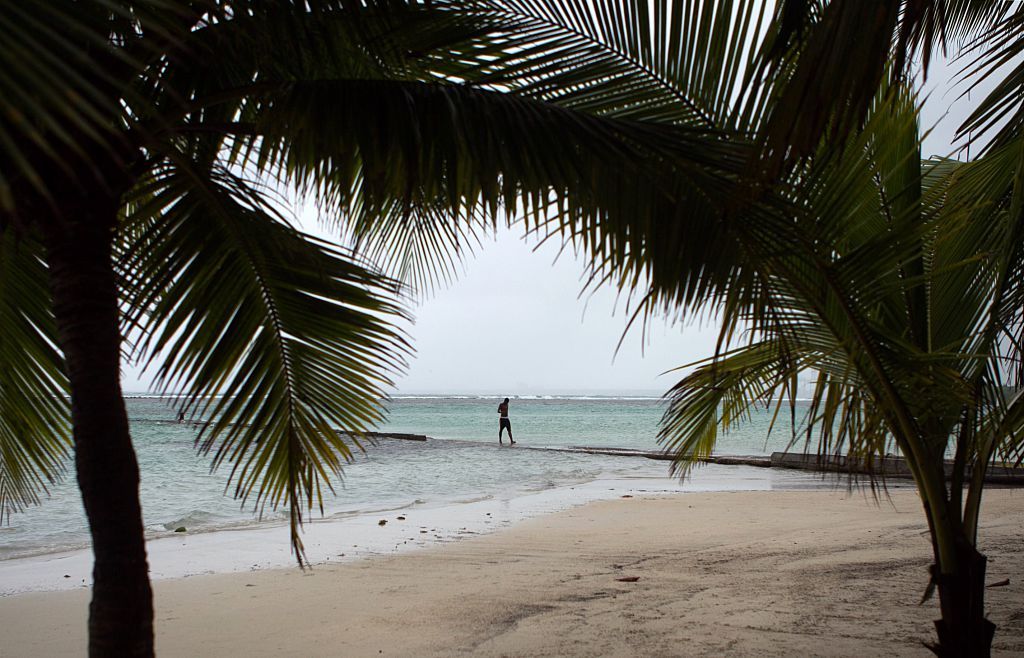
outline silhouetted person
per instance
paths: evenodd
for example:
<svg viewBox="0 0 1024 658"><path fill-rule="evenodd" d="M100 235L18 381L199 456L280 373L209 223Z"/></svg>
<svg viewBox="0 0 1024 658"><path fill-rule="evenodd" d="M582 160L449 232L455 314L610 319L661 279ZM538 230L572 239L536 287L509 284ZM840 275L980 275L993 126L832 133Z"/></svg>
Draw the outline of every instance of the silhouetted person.
<svg viewBox="0 0 1024 658"><path fill-rule="evenodd" d="M511 445L516 443L513 439L511 424L508 416L509 398L505 398L503 402L498 405L498 412L500 417L499 422L499 444L502 444L502 432L507 429Z"/></svg>

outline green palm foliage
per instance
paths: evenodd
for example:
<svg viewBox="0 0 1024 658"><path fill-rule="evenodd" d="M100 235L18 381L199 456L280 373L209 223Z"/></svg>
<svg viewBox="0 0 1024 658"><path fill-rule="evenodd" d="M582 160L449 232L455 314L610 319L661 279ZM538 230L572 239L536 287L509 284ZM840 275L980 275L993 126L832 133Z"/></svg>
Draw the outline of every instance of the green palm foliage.
<svg viewBox="0 0 1024 658"><path fill-rule="evenodd" d="M1024 451L1021 421L1020 370L1024 261L1020 237L1024 226L1019 208L1020 149L1003 149L970 164L938 159L921 162L913 101L892 91L890 100L876 104L861 133L846 142L840 156L824 148L801 168L791 204L769 227L749 227L734 242L758 272L760 297L753 305L740 290L728 291L719 308L723 317L723 349L674 386L660 437L684 471L711 451L719 434L742 422L756 405L775 405L795 415L805 412L806 444L825 456L846 455L871 468L896 446L917 481L931 530L936 562L930 587L939 586L943 613L936 650L943 656L987 653L993 628L983 617L984 558L976 549L984 473L995 460L1019 463ZM807 411L795 406L799 376L816 378ZM946 459L953 459L952 479L947 478Z"/></svg>
<svg viewBox="0 0 1024 658"><path fill-rule="evenodd" d="M4 318L4 331L0 343L0 357L4 366L0 371L0 519L27 506L39 503L39 492L45 492L47 484L63 475L65 459L70 445L68 422L69 410L65 395L67 384L60 353L55 349L56 333L50 306L45 265L39 243L18 238L8 231L0 239L0 317Z"/></svg>
<svg viewBox="0 0 1024 658"><path fill-rule="evenodd" d="M159 385L188 393L184 407L214 419L199 443L239 462L275 418L260 416L255 398L294 406L297 384L311 386L301 404L324 395L323 405L344 409L326 418L319 408L288 416L281 442L303 424L312 437L334 426L365 427L378 419L374 398L401 363L404 341L379 317L399 311L390 298L398 284L358 265L360 257L316 242L288 227L273 186L290 185L313 200L371 256L391 259L396 273L420 282L445 274L478 234L524 203L536 226L562 222L616 264L644 244L633 218L677 214L676 199L694 196L691 213L710 221L745 157L708 112L723 110L722 97L665 115L683 92L682 78L723 80L712 67L661 81L628 52L630 35L621 24L592 35L579 34L571 6L556 16L541 3L408 3L396 2L250 3L104 2L16 7L2 18L15 36L0 53L11 75L2 80L9 120L0 126L6 144L0 169L4 224L16 236L46 233L75 218L61 206L64 198L110 196L113 200L113 267L117 274L124 335L137 335L128 357L162 361ZM278 471L261 485L243 465L236 493L281 502ZM297 357L343 367L297 375ZM608 3L618 24L630 19L626 4ZM48 294L24 294L44 312ZM300 496L309 500L321 480L313 477ZM689 14L677 16L672 32L678 36ZM42 423L33 439L39 443L50 427ZM701 249L691 250L695 269ZM585 45L590 61L578 60Z"/></svg>
<svg viewBox="0 0 1024 658"><path fill-rule="evenodd" d="M794 398L801 373L813 373L816 382L806 434L808 449L854 457L870 468L891 449L903 453L914 471L932 533L936 560L929 589L938 588L943 619L937 622L940 655L985 654L994 631L983 611L984 559L977 550L977 527L986 468L995 460L1020 461L1019 423L1021 266L1018 244L1020 148L1011 122L992 142L986 157L968 165L946 160L921 161L915 101L906 90L905 71L915 53L962 46L977 54L981 75L999 75L998 64L1016 52L1019 7L991 2L888 3L881 13L877 3L783 3L771 18L762 3L509 2L481 3L517 17L516 36L540 45L529 57L496 59L480 79L547 102L652 126L704 126L738 149L713 158L725 184L703 184L692 194L689 163L670 152L639 153L658 165L644 172L655 187L638 199L616 186L615 199L591 198L604 212L595 217L568 204L549 226L563 231L565 214L575 218L568 237L593 257L593 279L643 293L637 312L694 313L711 306L723 320L720 352L673 390L661 437L683 469L711 450L718 432L743 418L753 404ZM1015 70L979 108L1017 112ZM864 39L864 11L886 18L878 40ZM599 67L596 79L571 67L589 57ZM618 197L635 204L632 213L619 214ZM954 460L952 481L946 481L946 457Z"/></svg>
<svg viewBox="0 0 1024 658"><path fill-rule="evenodd" d="M714 231L715 219L747 157L743 140L731 140L725 90L743 69L725 64L692 66L708 39L732 25L731 15L702 12L694 5L636 23L627 3L606 3L580 23L584 4L327 0L309 2L62 1L8 4L0 14L0 99L0 226L3 230L3 340L0 505L6 512L30 502L57 475L70 446L93 538L95 559L89 647L93 655L151 655L152 609L137 489L138 472L118 381L121 356L156 363L159 387L184 392L184 408L209 421L197 442L200 449L231 469L232 493L258 507L288 505L296 556L303 559L298 526L336 478L357 440L341 431L367 428L379 418L378 398L409 348L391 323L398 284L368 265L361 255L314 240L291 228L273 189L289 188L310 199L369 256L381 256L391 272L424 284L444 277L477 236L525 207L533 230L560 227L591 250L601 267L623 267L641 277L639 255L660 222L692 218L694 230ZM705 247L696 244L683 256L695 274L703 269ZM666 58L679 61L680 70L654 76L651 65ZM636 37L657 25L666 56L653 54L653 36Z"/></svg>
<svg viewBox="0 0 1024 658"><path fill-rule="evenodd" d="M155 385L165 391L188 390L181 409L207 420L196 441L202 453L213 453L212 469L230 463L233 495L258 507L286 505L290 512L292 542L301 565L302 545L299 532L303 510L322 506L322 487L331 488L358 437L339 432L373 427L383 416L378 401L389 373L401 371L408 347L386 317L403 315L395 300L397 285L352 260L349 254L293 230L258 190L224 170L200 178L169 165L145 183L146 202L133 205L121 228L132 237L117 261L122 276L126 326L136 329L133 353L161 361Z"/></svg>
<svg viewBox="0 0 1024 658"><path fill-rule="evenodd" d="M185 408L209 420L198 447L232 469L233 493L257 506L288 504L297 557L301 520L337 476L354 443L338 429L361 430L378 419L377 398L409 348L391 323L398 283L367 263L377 259L389 274L427 287L444 281L480 234L522 213L526 229L561 236L591 257L594 280L642 292L638 311L694 312L711 303L726 319L722 354L678 388L665 432L684 458L708 450L723 409L728 420L809 368L820 373L817 419L829 446L852 446L869 455L890 436L915 464L936 542L942 603L971 597L944 586L950 556L972 546L976 517L954 515L957 498L935 469L950 436L964 436L960 464L984 465L1016 427L1019 404L1003 395L1018 338L1015 232L1017 149L993 147L991 164L920 163L911 101L897 93L872 102L882 69L870 62L800 134L778 129L822 82L807 65L832 42L809 39L816 25L839 25L830 39L853 37L848 16L830 19L841 3L785 3L776 16L764 2L677 0L417 0L9 2L0 13L0 200L1 256L0 507L24 506L58 471L68 447L64 390L70 393L73 449L96 554L89 648L94 655L150 655L152 615L133 452L117 379L120 353L159 365L160 386L186 392ZM954 32L932 29L940 18L956 15L962 32L1003 19L978 2L935 2L936 12L907 15L908 44L939 43ZM306 197L357 247L355 252L318 242L291 228L273 191L285 187ZM767 146L785 179L744 179ZM972 311L946 316L958 294L970 296ZM839 156L819 139L828 131L844 137ZM846 139L847 128L870 113L870 129ZM978 509L979 481L963 508ZM757 343L730 341L744 329ZM1002 233L978 225L999 220Z"/></svg>
<svg viewBox="0 0 1024 658"><path fill-rule="evenodd" d="M719 434L745 419L756 404L770 405L798 420L795 399L801 375L816 380L804 421L804 446L823 455L850 457L871 470L892 449L906 458L923 499L936 559L925 598L938 589L942 616L936 623L939 656L988 655L995 627L983 616L985 557L978 552L978 525L985 475L994 463L1020 464L1024 451L1020 413L1022 313L1021 186L1024 167L1019 115L1020 6L991 2L860 3L783 3L776 23L767 34L762 67L772 74L756 83L775 90L757 131L762 150L748 194L722 220L743 219L743 228L724 236L749 274L705 297L722 316L720 350L674 387L660 437L683 473L712 450ZM988 76L1000 79L959 132L984 141L983 156L970 163L939 159L921 161L914 103L901 81L913 53L959 44L969 61L963 82L969 89ZM889 10L893 21L876 44L864 38L863 24ZM654 306L677 294L654 283L648 298ZM770 210L765 194L780 193L787 201Z"/></svg>
<svg viewBox="0 0 1024 658"><path fill-rule="evenodd" d="M816 151L825 135L837 143L861 126L879 89L884 85L894 88L919 72L926 78L934 56L956 55L965 68L971 86L992 75L1004 78L964 127L964 134L1012 109L1015 90L1019 90L1020 66L1008 74L1002 70L1021 49L1017 37L1024 12L1018 3L1001 0L884 0L877 2L853 2L846 0L780 0L776 17L766 39L765 58L760 62L764 71L786 71L784 83L779 87L761 134L763 148L758 169L769 178Z"/></svg>

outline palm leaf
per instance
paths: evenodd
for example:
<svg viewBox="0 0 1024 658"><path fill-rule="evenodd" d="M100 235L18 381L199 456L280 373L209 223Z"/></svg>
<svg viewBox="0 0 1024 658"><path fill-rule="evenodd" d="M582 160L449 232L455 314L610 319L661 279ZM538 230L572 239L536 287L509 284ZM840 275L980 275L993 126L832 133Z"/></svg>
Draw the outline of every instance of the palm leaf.
<svg viewBox="0 0 1024 658"><path fill-rule="evenodd" d="M825 135L839 144L852 132L860 129L880 88L904 80L916 54L922 55L925 72L935 50L945 51L952 44L964 44L973 36L987 33L1007 13L1010 3L981 0L950 0L859 2L808 0L785 0L779 6L773 31L768 36L763 64L771 80L781 72L785 78L775 98L763 137L768 161L761 168L773 178L784 165L812 155Z"/></svg>
<svg viewBox="0 0 1024 658"><path fill-rule="evenodd" d="M985 150L1005 145L1021 132L1024 122L1024 112L1019 99L1024 83L1024 65L1019 63L1021 53L1024 49L1024 41L1019 37L1024 22L1024 9L1018 5L1013 10L1006 6L996 23L983 32L967 46L959 59L968 61L961 71L959 77L966 88L964 95L977 90L980 85L989 84L993 87L976 106L958 130L957 137L972 142L981 142Z"/></svg>
<svg viewBox="0 0 1024 658"><path fill-rule="evenodd" d="M51 187L57 177L81 190L98 185L110 191L120 182L109 177L109 161L124 164L127 142L119 132L128 116L127 103L140 107L140 99L133 93L132 82L144 67L144 62L117 45L134 36L135 22L130 4L109 0L84 3L61 0L43 3L14 3L0 13L0 28L6 36L0 46L0 97L4 98L5 110L0 132L0 209L28 222L41 209L32 207L33 200L51 201Z"/></svg>
<svg viewBox="0 0 1024 658"><path fill-rule="evenodd" d="M447 280L456 269L462 248L488 227L476 210L487 209L492 223L499 207L512 214L521 203L533 212L535 225L557 217L586 216L581 222L558 220L551 225L596 246L595 205L617 203L612 192L595 201L588 190L605 187L590 171L579 171L579 151L608 170L628 161L678 159L670 171L655 165L671 195L703 198L686 176L719 177L717 199L735 152L722 158L724 130L754 113L740 88L754 54L764 6L750 1L718 10L690 1L656 3L650 15L633 16L634 3L609 0L597 4L485 1L442 2L390 14L343 7L316 20L296 12L259 12L196 31L188 52L225 51L235 54L204 67L200 76L169 71L176 97L217 98L217 105L198 104L172 129L204 147L207 159L226 146L236 164L251 162L263 171L316 193L323 214L332 224L340 214L367 253L404 253L388 261L423 283L433 279L426 267L440 268L437 278ZM621 263L626 250L617 246L599 259ZM437 221L441 207L462 216L460 221ZM689 135L702 135L700 144L677 145ZM443 79L463 82L427 86L418 81ZM649 190L632 190L631 202L650 195ZM706 46L716 54L706 62L700 57ZM401 233L374 227L404 225ZM230 136L227 141L211 141L216 134Z"/></svg>
<svg viewBox="0 0 1024 658"><path fill-rule="evenodd" d="M39 502L39 493L62 477L71 445L67 383L62 356L55 346L57 340L48 285L48 275L41 246L29 237L7 230L0 234L0 409L0 523L4 515Z"/></svg>
<svg viewBox="0 0 1024 658"><path fill-rule="evenodd" d="M429 294L453 282L464 259L480 246L482 238L490 232L494 225L472 209L466 209L456 215L441 207L409 207L397 202L382 208L372 215L360 208L361 199L357 194L350 209L342 214L326 212L322 222L338 229L343 243L351 244L354 252L379 267L390 276L406 283L414 293Z"/></svg>
<svg viewBox="0 0 1024 658"><path fill-rule="evenodd" d="M674 454L673 472L685 476L696 463L711 455L719 436L750 417L751 410L757 405L770 403L778 387L790 381L789 375L801 369L798 356L789 352L782 341L761 341L716 355L680 381L667 394L670 400L662 419L658 437L659 443Z"/></svg>
<svg viewBox="0 0 1024 658"><path fill-rule="evenodd" d="M201 445L214 451L215 462L233 461L235 494L254 496L258 506L289 501L293 516L293 541L298 545L298 491L310 507L319 497L319 487L342 463L314 449L296 458L294 433L310 429L281 415L294 398L312 407L312 396L291 388L297 363L269 357L283 352L289 336L256 329L259 312L281 315L267 287L282 286L283 273L256 257L273 231L253 245L240 239L242 217L274 219L272 210L247 183L227 173L223 167L249 168L315 195L323 213L348 211L354 219L345 223L369 255L398 254L384 263L423 282L437 267L442 278L467 244L522 202L534 227L556 226L599 256L602 267L631 266L638 280L649 276L676 277L681 265L689 270L674 283L693 294L691 281L702 281L721 207L733 202L734 176L746 158L742 145L727 143L721 130L608 116L596 117L531 98L512 98L484 88L393 80L465 73L464 79L487 88L496 78L500 51L478 50L480 25L507 24L509 18L486 13L469 21L416 14L415 24L431 26L429 39L371 13L341 14L321 25L299 14L255 11L235 18L220 17L193 33L182 46L183 58L222 48L238 56L210 63L193 79L169 70L171 93L152 102L180 114L144 126L155 174L133 191L130 216L121 231L135 244L121 259L129 309L125 326L142 328L138 355L169 357L159 374L162 387L184 386L192 395L189 407L214 421ZM319 381L317 398L340 405L335 426L356 429L372 424L377 387L365 383L342 393ZM666 220L680 229L665 249L678 249L671 270L650 272L636 256L654 244L647 233ZM367 362L376 373L397 365L380 346L390 345L387 332L369 338ZM463 61L442 63L439 44L464 44ZM233 252L209 258L212 227L220 224L224 235L216 244ZM413 58L404 50L418 39L425 49ZM260 431L274 431L274 441L254 444ZM635 176L623 176L622 162L636 163ZM302 54L311 50L323 54L323 66ZM447 223L439 222L441 208L458 215ZM237 396L215 401L208 396L221 390ZM271 400L265 412L253 401L262 396ZM703 225L708 243L693 241ZM200 183L209 169L216 179L209 185ZM639 79L651 75L627 62ZM195 105L180 105L180 98L199 98ZM345 25L346 16L359 23L358 30ZM248 348L227 346L232 336ZM301 470L323 460L319 471ZM336 258L322 268L340 268ZM342 454L343 441L329 447ZM359 370L351 358L343 367ZM571 75L565 62L558 74ZM324 435L324 421L313 426Z"/></svg>
<svg viewBox="0 0 1024 658"><path fill-rule="evenodd" d="M720 133L685 127L589 116L533 100L512 98L493 92L433 84L335 80L289 85L269 95L263 107L251 107L251 131L237 138L246 142L244 161L259 162L264 171L297 182L316 195L323 208L350 208L356 201L365 221L398 216L412 208L444 208L480 220L523 210L530 227L563 229L582 247L608 266L632 268L647 277L643 263L633 258L648 248L675 249L671 284L685 286L688 278L675 276L679 266L698 272L716 256L729 263L728 253L719 250L712 237L721 230L720 209L735 203L736 174L745 160L744 144L724 141ZM670 242L649 240L652 231L669 224L679 229Z"/></svg>
<svg viewBox="0 0 1024 658"><path fill-rule="evenodd" d="M361 432L375 425L383 417L379 401L391 373L402 370L407 344L387 318L402 313L389 299L397 292L393 283L351 261L344 253L291 229L249 184L225 171L200 173L179 162L164 169L140 193L153 199L128 218L126 229L142 235L126 248L120 260L127 288L127 318L144 332L136 353L150 362L161 356L156 382L162 391L181 390L186 394L182 409L208 422L197 440L200 451L213 453L213 468L230 463L233 494L261 510L286 504L290 512L292 544L301 565L304 554L299 533L304 511L322 506L322 489L331 489Z"/></svg>
<svg viewBox="0 0 1024 658"><path fill-rule="evenodd" d="M446 3L455 9L481 15L495 23L498 34L512 45L502 56L492 56L480 66L486 75L472 78L476 83L514 89L519 94L595 114L697 126L744 129L734 120L743 99L741 84L750 71L766 12L766 4L755 2L704 3L687 0L661 0L646 5L620 0L552 2L548 0L481 0Z"/></svg>
<svg viewBox="0 0 1024 658"><path fill-rule="evenodd" d="M795 380L803 373L814 373L818 381L806 421L808 442L814 431L819 454L846 453L869 461L884 453L892 440L919 466L936 446L918 447L911 440L923 433L918 421L927 417L933 437L943 437L959 420L958 411L969 396L958 369L950 365L958 353L930 352L926 286L923 277L936 219L923 213L931 193L923 191L912 100L898 93L882 93L864 131L850 137L838 154L826 147L800 173L793 185L791 206L776 208L777 217L767 213L748 213L743 228L727 234L743 264L759 276L735 280L746 287L757 281L755 293L729 292L722 307L724 327L750 327L748 347L718 355L676 387L661 438L683 460L711 451L719 424L726 427L757 401L782 405L785 397L795 395ZM924 401L915 392L924 389L945 392ZM928 180L942 189L944 180ZM909 325L923 334L907 333Z"/></svg>

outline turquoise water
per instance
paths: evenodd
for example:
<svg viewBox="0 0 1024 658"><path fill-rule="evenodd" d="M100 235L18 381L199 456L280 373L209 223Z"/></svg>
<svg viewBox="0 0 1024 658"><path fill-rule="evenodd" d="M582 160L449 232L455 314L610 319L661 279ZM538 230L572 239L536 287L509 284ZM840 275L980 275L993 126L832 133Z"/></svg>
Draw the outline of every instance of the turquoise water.
<svg viewBox="0 0 1024 658"><path fill-rule="evenodd" d="M572 396L512 398L510 412L517 448L497 445L497 397L465 396L403 396L388 402L389 420L378 430L424 434L436 439L425 443L383 439L360 454L345 469L343 480L332 483L336 494L325 499L325 517L396 509L414 504L436 505L492 497L505 497L593 480L604 476L619 477L668 475L668 463L643 459L539 450L533 448L588 446L657 450L656 432L665 404L657 398ZM151 537L167 535L180 525L199 532L278 522L287 517L284 510L268 511L261 520L226 494L227 468L210 474L208 458L197 456L193 447L195 428L175 423L176 413L169 400L150 398L128 399L128 411L141 472L140 494L147 531ZM0 528L0 560L87 546L88 532L74 480L55 485L42 505L12 516L10 523ZM771 414L761 411L737 431L720 440L717 452L724 454L765 454L786 448L791 431L783 418L771 437L766 436Z"/></svg>
<svg viewBox="0 0 1024 658"><path fill-rule="evenodd" d="M525 445L545 447L594 446L659 450L656 438L665 403L657 397L567 396L513 397L509 412L515 437ZM467 395L463 396L405 396L391 401L389 421L383 426L384 431L419 433L437 438L476 441L496 441L498 425L497 406L501 398ZM771 436L767 435L772 414L759 410L738 430L721 438L717 452L724 454L761 455L784 449L791 437L790 424L781 416Z"/></svg>

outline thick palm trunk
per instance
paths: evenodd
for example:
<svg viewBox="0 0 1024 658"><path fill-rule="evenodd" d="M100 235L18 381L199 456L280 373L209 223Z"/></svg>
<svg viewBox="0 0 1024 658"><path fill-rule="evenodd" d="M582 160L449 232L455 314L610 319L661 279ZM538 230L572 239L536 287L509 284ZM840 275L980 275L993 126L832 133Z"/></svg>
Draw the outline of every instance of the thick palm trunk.
<svg viewBox="0 0 1024 658"><path fill-rule="evenodd" d="M965 538L957 543L955 570L950 573L937 575L937 583L942 617L934 622L939 642L931 649L942 658L989 657L996 625L985 618L984 609L985 578L987 558L976 550Z"/></svg>
<svg viewBox="0 0 1024 658"><path fill-rule="evenodd" d="M45 238L60 346L65 356L70 383L76 472L90 527L94 554L93 593L89 617L89 652L91 656L149 656L153 654L153 611L138 492L139 474L120 386L120 338L116 280L110 259L117 204L109 202L104 209L91 202L84 210L64 214L67 219L47 228Z"/></svg>

